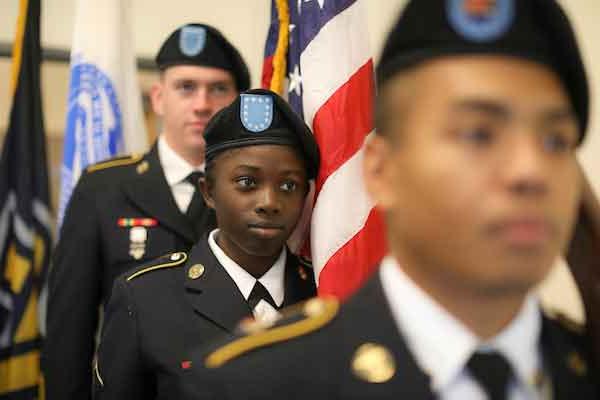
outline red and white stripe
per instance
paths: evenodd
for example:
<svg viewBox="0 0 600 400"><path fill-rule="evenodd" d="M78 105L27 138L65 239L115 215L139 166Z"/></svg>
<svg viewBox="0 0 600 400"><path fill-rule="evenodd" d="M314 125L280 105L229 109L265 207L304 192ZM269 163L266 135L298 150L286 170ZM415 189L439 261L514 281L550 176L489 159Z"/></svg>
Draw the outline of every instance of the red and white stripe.
<svg viewBox="0 0 600 400"><path fill-rule="evenodd" d="M363 146L367 137L373 130L373 118L374 80L373 63L368 42L369 38L365 18L366 12L363 1L359 0L327 23L303 52L300 59L300 69L302 73L304 117L308 125L312 127L321 152L321 168L316 184L316 198L312 216L311 231L311 254L320 294L331 294L344 298L353 292L368 276L386 251L382 222L366 192L362 177Z"/></svg>

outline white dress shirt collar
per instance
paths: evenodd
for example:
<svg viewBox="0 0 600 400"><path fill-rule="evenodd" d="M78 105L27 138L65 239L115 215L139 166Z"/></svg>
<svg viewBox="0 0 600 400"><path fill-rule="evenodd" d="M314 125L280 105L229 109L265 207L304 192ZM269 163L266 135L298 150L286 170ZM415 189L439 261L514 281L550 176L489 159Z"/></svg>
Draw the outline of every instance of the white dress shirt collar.
<svg viewBox="0 0 600 400"><path fill-rule="evenodd" d="M198 168L194 167L174 151L169 145L163 135L160 135L157 141L158 153L159 159L165 175L167 182L170 187L182 182L191 172L199 170L204 171L204 164Z"/></svg>
<svg viewBox="0 0 600 400"><path fill-rule="evenodd" d="M404 272L392 256L388 256L383 260L380 270L380 276L384 292L396 323L417 363L431 378L434 392L441 393L462 374L466 363L475 350L497 350L505 356L511 365L519 382L527 391L533 384L534 379L541 367L541 356L539 344L541 329L541 316L535 295L528 296L518 314L505 329L490 341L483 343L465 326L412 281Z"/></svg>
<svg viewBox="0 0 600 400"><path fill-rule="evenodd" d="M257 279L255 278L223 252L216 242L216 236L220 230L216 229L209 233L208 242L209 246L216 258L236 284L245 299L248 300ZM268 271L264 275L258 279L267 290L278 307L282 305L284 298L284 290L285 268L287 253L284 246L278 258Z"/></svg>

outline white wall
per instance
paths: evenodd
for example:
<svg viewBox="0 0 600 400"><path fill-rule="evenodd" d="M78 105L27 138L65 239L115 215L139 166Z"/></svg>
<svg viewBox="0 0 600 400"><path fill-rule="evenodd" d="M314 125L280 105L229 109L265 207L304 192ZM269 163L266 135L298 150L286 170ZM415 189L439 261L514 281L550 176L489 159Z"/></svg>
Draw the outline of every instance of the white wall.
<svg viewBox="0 0 600 400"><path fill-rule="evenodd" d="M192 21L206 22L217 27L238 46L250 67L254 86L259 84L263 49L269 17L270 0L130 0L134 18L134 42L138 56L152 57L165 37L179 25ZM591 122L587 141L580 153L580 158L598 194L600 192L600 136L597 132L600 128L600 111L595 95L600 92L600 47L597 42L600 35L600 0L562 0L561 2L571 17L579 37L591 83L592 97ZM76 0L42 0L42 45L69 49L71 41L73 22L73 10ZM43 66L44 103L48 131L54 135L62 135L66 100L67 74L65 65L47 64ZM370 37L376 60L381 45L387 32L405 1L401 0L367 0ZM582 316L578 298L568 274L564 268L557 268L549 282L544 285L543 296L545 301L566 311L577 318ZM18 0L1 0L0 19L0 41L13 41L18 4ZM9 61L0 59L0 130L4 131L10 97L8 93ZM153 74L142 74L141 84L146 87Z"/></svg>
<svg viewBox="0 0 600 400"><path fill-rule="evenodd" d="M139 56L153 57L164 38L177 26L190 21L201 21L218 26L238 47L250 66L254 86L259 84L263 49L269 17L270 0L122 0L129 2L133 10L134 38L135 47ZM563 5L571 16L578 32L594 94L600 90L600 48L593 38L600 37L600 0L562 0ZM68 49L72 40L73 14L76 0L42 0L42 45ZM368 0L368 21L372 46L376 59L386 33L405 0ZM11 42L14 35L16 17L18 12L18 0L3 0L0 9L0 41ZM598 179L593 179L593 185L600 192L600 157L594 157L600 147L600 136L591 134L581 154L586 167ZM8 89L8 60L0 58L0 126L4 127L9 97L5 95ZM59 79L51 79L44 82L45 91L52 93L52 104L65 96L67 83ZM597 103L593 101L591 133L597 131L599 115Z"/></svg>
<svg viewBox="0 0 600 400"><path fill-rule="evenodd" d="M269 16L270 0L122 0L129 3L133 10L134 38L135 47L139 56L152 57L168 33L181 24L192 21L200 21L209 23L221 29L238 47L250 66L254 85L258 84L261 67L263 47ZM594 41L600 34L600 0L562 0L563 5L572 18L578 32L590 75L596 92L600 84L600 47ZM72 40L73 14L76 0L42 0L42 45L68 49ZM371 43L376 59L386 33L396 17L405 0L366 0ZM13 39L19 0L2 0L0 11L0 41L9 42ZM0 84L4 84L8 77L0 74ZM591 129L598 125L595 118ZM598 112L591 113L597 118Z"/></svg>
<svg viewBox="0 0 600 400"><path fill-rule="evenodd" d="M122 0L131 4L134 28L134 41L138 56L153 57L162 42L170 32L180 25L187 22L205 22L217 27L238 46L250 66L254 81L257 85L262 64L262 52L270 15L270 0ZM72 40L73 16L76 0L42 0L42 45L69 49ZM369 13L368 22L371 29L371 37L374 47L379 47L386 31L404 0L367 0ZM0 17L0 41L13 41L15 24L18 12L18 0L3 0Z"/></svg>

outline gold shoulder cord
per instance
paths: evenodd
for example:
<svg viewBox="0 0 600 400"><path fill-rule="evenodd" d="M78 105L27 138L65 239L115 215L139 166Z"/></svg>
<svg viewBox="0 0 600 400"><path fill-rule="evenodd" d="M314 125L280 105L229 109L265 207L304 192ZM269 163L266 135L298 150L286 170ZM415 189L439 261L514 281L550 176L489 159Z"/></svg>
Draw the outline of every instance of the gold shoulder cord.
<svg viewBox="0 0 600 400"><path fill-rule="evenodd" d="M88 172L93 172L113 167L131 164L138 162L144 155L131 155L130 157L126 158L112 160L101 163L96 164L89 167L87 169Z"/></svg>
<svg viewBox="0 0 600 400"><path fill-rule="evenodd" d="M104 382L100 375L98 363L97 358L94 363L94 371L97 379L101 387L104 387Z"/></svg>
<svg viewBox="0 0 600 400"><path fill-rule="evenodd" d="M183 252L173 254L181 254L177 260L171 262L160 264L145 268L141 270L134 273L125 279L128 282L143 274L154 270L166 268L176 266L184 262L187 258L187 254Z"/></svg>
<svg viewBox="0 0 600 400"><path fill-rule="evenodd" d="M315 301L323 302L322 312L317 315L311 316L301 321L271 329L241 338L222 347L211 354L207 358L205 364L208 368L217 368L229 361L251 350L304 335L318 329L330 321L337 313L340 304L335 300L331 299L326 300L322 299L315 299L306 303L305 309L311 306L310 302Z"/></svg>

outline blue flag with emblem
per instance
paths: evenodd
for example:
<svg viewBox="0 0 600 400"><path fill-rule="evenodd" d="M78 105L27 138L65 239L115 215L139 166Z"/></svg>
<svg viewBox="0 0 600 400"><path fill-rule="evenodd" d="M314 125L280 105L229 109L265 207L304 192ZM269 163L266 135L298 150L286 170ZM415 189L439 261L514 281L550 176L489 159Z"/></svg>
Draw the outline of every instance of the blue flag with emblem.
<svg viewBox="0 0 600 400"><path fill-rule="evenodd" d="M146 151L148 141L144 125L140 90L137 80L134 54L132 44L131 24L129 18L131 4L130 0L78 0L76 5L74 38L71 53L71 72L61 177L61 191L58 212L58 225L60 226L70 197L81 173L88 165L125 153ZM191 51L200 44L190 44Z"/></svg>
<svg viewBox="0 0 600 400"><path fill-rule="evenodd" d="M41 340L38 319L38 298L48 263L51 240L47 162L40 89L40 0L21 0L17 32L12 55L12 90L13 100L8 127L0 160L0 399L39 399L38 386L41 377L39 365Z"/></svg>

